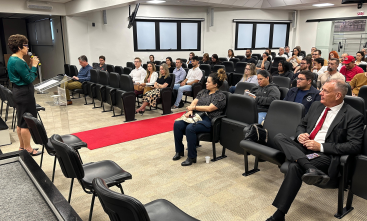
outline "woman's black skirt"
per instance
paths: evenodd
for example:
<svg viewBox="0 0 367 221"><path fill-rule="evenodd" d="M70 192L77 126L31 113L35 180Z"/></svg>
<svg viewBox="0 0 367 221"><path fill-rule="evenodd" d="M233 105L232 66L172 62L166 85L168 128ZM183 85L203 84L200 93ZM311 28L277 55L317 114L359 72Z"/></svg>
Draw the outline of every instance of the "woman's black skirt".
<svg viewBox="0 0 367 221"><path fill-rule="evenodd" d="M33 84L31 84L23 86L18 86L14 84L13 91L13 98L16 105L17 117L17 126L21 128L28 128L27 124L23 118L23 114L27 112L32 114L35 117L37 117L36 103L34 95L34 88Z"/></svg>

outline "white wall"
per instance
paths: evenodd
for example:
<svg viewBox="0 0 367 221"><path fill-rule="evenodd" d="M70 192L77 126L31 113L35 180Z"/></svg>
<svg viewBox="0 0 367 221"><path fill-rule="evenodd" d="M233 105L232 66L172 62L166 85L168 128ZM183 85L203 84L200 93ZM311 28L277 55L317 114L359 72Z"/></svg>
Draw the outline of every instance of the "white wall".
<svg viewBox="0 0 367 221"><path fill-rule="evenodd" d="M89 58L90 63L98 61L98 56L102 55L106 56L106 63L117 65L125 66L127 61L132 61L134 57L139 56L146 62L150 54L154 54L157 60L164 60L166 56L170 56L174 59L178 57L188 58L189 52L134 52L133 37L133 29L127 29L128 6L107 10L107 25L103 25L102 16L102 11L87 14L83 17L73 17L67 16L67 31L69 46L70 64L77 64L78 62L76 58L82 54L90 55ZM202 23L202 38L201 51L195 53L201 55L205 52L211 54L216 53L221 57L226 57L228 49L234 48L235 26L232 19L255 19L278 20L290 20L290 15L289 11L283 10L251 10L219 9L215 8L214 17L214 27L208 27L206 21ZM207 20L207 8L203 7L193 7L159 6L141 5L137 16L160 17L191 18L204 18ZM238 55L244 55L246 51L234 51ZM290 32L290 46L295 42L291 39L293 34ZM92 27L92 23L96 23L96 27Z"/></svg>
<svg viewBox="0 0 367 221"><path fill-rule="evenodd" d="M32 9L32 10L27 8L26 0L0 0L0 12L5 13L19 13L30 14L51 15L65 15L65 4L59 3L51 3L49 4L53 6L53 10L50 11L46 10L36 10Z"/></svg>

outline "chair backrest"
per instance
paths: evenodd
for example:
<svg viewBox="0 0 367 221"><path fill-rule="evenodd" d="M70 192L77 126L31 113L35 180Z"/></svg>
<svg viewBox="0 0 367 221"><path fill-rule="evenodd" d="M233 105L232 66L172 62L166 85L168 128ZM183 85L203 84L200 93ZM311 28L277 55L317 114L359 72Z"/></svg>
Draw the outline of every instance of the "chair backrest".
<svg viewBox="0 0 367 221"><path fill-rule="evenodd" d="M191 63L189 65L188 63L188 68L191 69L193 68L191 67L193 67Z"/></svg>
<svg viewBox="0 0 367 221"><path fill-rule="evenodd" d="M348 95L352 96L352 90L350 84L347 84L348 89L347 94Z"/></svg>
<svg viewBox="0 0 367 221"><path fill-rule="evenodd" d="M222 69L226 70L225 66L223 65L214 65L213 70L214 74L215 73L220 69Z"/></svg>
<svg viewBox="0 0 367 221"><path fill-rule="evenodd" d="M271 102L270 106L267 113L263 127L268 130L268 139L267 146L274 147L273 139L276 134L281 133L288 135L288 137L295 136L296 129L304 113L304 105L299 103L280 100L276 100Z"/></svg>
<svg viewBox="0 0 367 221"><path fill-rule="evenodd" d="M123 74L129 75L131 73L132 69L131 67L124 67L123 72Z"/></svg>
<svg viewBox="0 0 367 221"><path fill-rule="evenodd" d="M252 57L257 57L257 60L261 59L262 55L260 54L252 54Z"/></svg>
<svg viewBox="0 0 367 221"><path fill-rule="evenodd" d="M218 59L222 62L227 61L229 60L225 57L219 57Z"/></svg>
<svg viewBox="0 0 367 221"><path fill-rule="evenodd" d="M183 64L185 63L186 64L187 63L187 59L185 58L180 58Z"/></svg>
<svg viewBox="0 0 367 221"><path fill-rule="evenodd" d="M173 73L173 72L175 68L176 67L170 67L169 69L169 73Z"/></svg>
<svg viewBox="0 0 367 221"><path fill-rule="evenodd" d="M5 90L4 92L5 88L4 86L0 84L0 98L2 101L6 101L7 99L5 92L6 94Z"/></svg>
<svg viewBox="0 0 367 221"><path fill-rule="evenodd" d="M115 67L114 66L110 64L106 64L107 70L109 73L114 72L115 72Z"/></svg>
<svg viewBox="0 0 367 221"><path fill-rule="evenodd" d="M276 53L275 52L271 52L271 53L273 60L276 56Z"/></svg>
<svg viewBox="0 0 367 221"><path fill-rule="evenodd" d="M226 112L227 118L244 123L250 124L257 123L258 121L258 117L257 104L255 100L251 97L246 95L247 96L237 94L233 94L229 96L227 103L227 108Z"/></svg>
<svg viewBox="0 0 367 221"><path fill-rule="evenodd" d="M99 71L95 69L91 69L90 72L90 76L91 74L90 78L90 82L97 83L98 83L99 79Z"/></svg>
<svg viewBox="0 0 367 221"><path fill-rule="evenodd" d="M237 62L235 65L235 73L245 74L244 73L245 69L247 64L247 62Z"/></svg>
<svg viewBox="0 0 367 221"><path fill-rule="evenodd" d="M198 56L199 61L202 61L203 60L203 56Z"/></svg>
<svg viewBox="0 0 367 221"><path fill-rule="evenodd" d="M109 73L106 71L99 71L99 81L98 83L102 85L109 85Z"/></svg>
<svg viewBox="0 0 367 221"><path fill-rule="evenodd" d="M70 76L69 74L70 77L77 76L78 74L78 70L76 66L74 65L70 65L70 74L69 72Z"/></svg>
<svg viewBox="0 0 367 221"><path fill-rule="evenodd" d="M272 64L272 67L276 67L277 68L280 61L286 61L286 58L282 57L275 57Z"/></svg>
<svg viewBox="0 0 367 221"><path fill-rule="evenodd" d="M237 58L240 60L240 61L246 57L247 56L242 55L238 55L234 57Z"/></svg>
<svg viewBox="0 0 367 221"><path fill-rule="evenodd" d="M188 74L189 70L189 68L184 68L184 69L186 73L186 76Z"/></svg>
<svg viewBox="0 0 367 221"><path fill-rule="evenodd" d="M211 66L208 64L200 64L199 68L204 71L205 71L205 76L209 76L211 72Z"/></svg>
<svg viewBox="0 0 367 221"><path fill-rule="evenodd" d="M126 65L126 67L131 67L129 68L135 69L135 66L133 62L127 62Z"/></svg>
<svg viewBox="0 0 367 221"><path fill-rule="evenodd" d="M305 51L301 51L300 54L302 57L306 57L306 52Z"/></svg>
<svg viewBox="0 0 367 221"><path fill-rule="evenodd" d="M292 81L291 88L298 86L297 85L297 79L295 79Z"/></svg>
<svg viewBox="0 0 367 221"><path fill-rule="evenodd" d="M362 86L359 91L358 97L360 97L364 99L365 103L365 109L367 112L367 85L363 86Z"/></svg>
<svg viewBox="0 0 367 221"><path fill-rule="evenodd" d="M237 58L232 58L228 61L232 61L234 64L234 66L237 62L241 61Z"/></svg>
<svg viewBox="0 0 367 221"><path fill-rule="evenodd" d="M126 75L121 75L120 78L120 89L127 92L128 91L134 91L134 87L132 78L130 77L132 76Z"/></svg>
<svg viewBox="0 0 367 221"><path fill-rule="evenodd" d="M352 96L347 95L344 99L344 102L348 104L361 113L364 117L364 124L366 124L366 115L365 102L363 98L359 97Z"/></svg>
<svg viewBox="0 0 367 221"><path fill-rule="evenodd" d="M147 69L147 64L143 64L142 66L146 71Z"/></svg>
<svg viewBox="0 0 367 221"><path fill-rule="evenodd" d="M257 56L252 55L251 57L254 59L255 59L256 63L255 61L256 65L258 61L259 60Z"/></svg>
<svg viewBox="0 0 367 221"><path fill-rule="evenodd" d="M93 68L95 68L99 66L99 63L95 62L93 62L92 65Z"/></svg>
<svg viewBox="0 0 367 221"><path fill-rule="evenodd" d="M279 86L279 87L283 87L290 88L291 83L290 82L290 78L286 77L279 76L275 76L271 79L273 79L273 83Z"/></svg>
<svg viewBox="0 0 367 221"><path fill-rule="evenodd" d="M29 129L31 135L35 144L43 145L47 144L48 140L47 134L43 125L40 121L31 114L26 112L26 113L23 114L23 117Z"/></svg>
<svg viewBox="0 0 367 221"><path fill-rule="evenodd" d="M279 87L280 95L280 100L283 100L287 94L289 90L289 88L283 87Z"/></svg>
<svg viewBox="0 0 367 221"><path fill-rule="evenodd" d="M228 91L229 89L229 85L227 80L225 80L222 85L219 89L222 91Z"/></svg>
<svg viewBox="0 0 367 221"><path fill-rule="evenodd" d="M160 70L160 66L162 65L156 65L156 71L159 75Z"/></svg>
<svg viewBox="0 0 367 221"><path fill-rule="evenodd" d="M120 74L120 75L124 73L124 68L121 66L115 66L115 71L113 72Z"/></svg>
<svg viewBox="0 0 367 221"><path fill-rule="evenodd" d="M124 220L133 221L150 221L148 214L144 206L141 202L134 198L127 195L115 192L109 189L103 179L99 178L94 178L92 183L93 189L96 193L98 197L105 212L108 214L111 221L120 221Z"/></svg>
<svg viewBox="0 0 367 221"><path fill-rule="evenodd" d="M367 70L367 64L360 64L357 66L361 67L364 71L365 73Z"/></svg>
<svg viewBox="0 0 367 221"><path fill-rule="evenodd" d="M111 72L109 75L109 86L113 88L119 88L120 78L120 74L115 72Z"/></svg>
<svg viewBox="0 0 367 221"><path fill-rule="evenodd" d="M175 82L175 74L171 73L170 72L171 82L169 86L172 90L173 90Z"/></svg>
<svg viewBox="0 0 367 221"><path fill-rule="evenodd" d="M185 68L183 69L187 68L187 64L186 63L182 63L182 68Z"/></svg>
<svg viewBox="0 0 367 221"><path fill-rule="evenodd" d="M222 91L222 93L224 93L226 97L226 104L224 109L223 110L223 114L227 113L226 112L229 100L229 98L232 94L228 91Z"/></svg>
<svg viewBox="0 0 367 221"><path fill-rule="evenodd" d="M60 135L56 134L53 134L50 139L52 144L55 149L58 161L59 161L60 166L63 173L66 178L76 178L79 180L83 178L84 178L84 170L82 164L78 155L74 149L68 145L64 143Z"/></svg>
<svg viewBox="0 0 367 221"><path fill-rule="evenodd" d="M154 61L155 65L161 65L161 61Z"/></svg>
<svg viewBox="0 0 367 221"><path fill-rule="evenodd" d="M13 95L12 91L7 88L4 87L4 93L6 97L7 103L10 107L16 107L16 105L14 99L13 100Z"/></svg>
<svg viewBox="0 0 367 221"><path fill-rule="evenodd" d="M225 66L225 68L226 72L229 73L234 72L234 63L231 61L225 61L221 63Z"/></svg>
<svg viewBox="0 0 367 221"><path fill-rule="evenodd" d="M70 65L68 64L64 64L64 71L65 75L70 76Z"/></svg>
<svg viewBox="0 0 367 221"><path fill-rule="evenodd" d="M254 86L255 88L256 84L247 82L239 82L237 85L234 93L236 94L240 94L243 95L245 90L251 90Z"/></svg>

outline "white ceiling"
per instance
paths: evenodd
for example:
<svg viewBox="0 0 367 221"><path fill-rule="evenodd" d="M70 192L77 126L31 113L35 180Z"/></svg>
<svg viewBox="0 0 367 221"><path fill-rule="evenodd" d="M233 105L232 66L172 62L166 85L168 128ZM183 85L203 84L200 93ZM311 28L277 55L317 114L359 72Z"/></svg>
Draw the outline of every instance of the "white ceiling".
<svg viewBox="0 0 367 221"><path fill-rule="evenodd" d="M166 2L161 4L153 4L156 5L175 5L196 6L215 7L246 8L271 9L278 9L297 10L316 9L320 7L311 6L312 4L323 3L332 3L335 5L330 7L351 6L349 5L342 5L341 2L343 0L166 0ZM142 4L150 4L145 0L138 0Z"/></svg>

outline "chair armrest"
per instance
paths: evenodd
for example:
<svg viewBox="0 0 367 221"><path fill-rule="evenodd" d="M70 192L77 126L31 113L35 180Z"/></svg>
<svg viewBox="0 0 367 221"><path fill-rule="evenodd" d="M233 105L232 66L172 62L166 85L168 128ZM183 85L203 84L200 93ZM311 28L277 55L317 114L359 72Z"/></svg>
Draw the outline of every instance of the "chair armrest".
<svg viewBox="0 0 367 221"><path fill-rule="evenodd" d="M342 155L340 158L340 165L343 166L347 165L349 161L350 157L350 155Z"/></svg>
<svg viewBox="0 0 367 221"><path fill-rule="evenodd" d="M255 156L257 156L264 160L268 161L277 165L280 166L285 162L285 157L284 153L274 148L267 146L254 142L246 140L242 140L240 143L240 147L244 149L244 151L245 151Z"/></svg>
<svg viewBox="0 0 367 221"><path fill-rule="evenodd" d="M222 118L226 117L226 115L221 115L216 117L211 120L212 128L211 127L212 133L212 137L214 142L215 142L219 141L220 137L221 121Z"/></svg>
<svg viewBox="0 0 367 221"><path fill-rule="evenodd" d="M197 95L202 89L201 83L194 83L192 86L192 95L193 99L195 99Z"/></svg>

